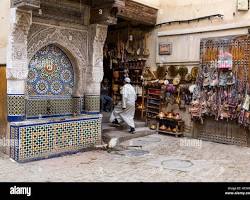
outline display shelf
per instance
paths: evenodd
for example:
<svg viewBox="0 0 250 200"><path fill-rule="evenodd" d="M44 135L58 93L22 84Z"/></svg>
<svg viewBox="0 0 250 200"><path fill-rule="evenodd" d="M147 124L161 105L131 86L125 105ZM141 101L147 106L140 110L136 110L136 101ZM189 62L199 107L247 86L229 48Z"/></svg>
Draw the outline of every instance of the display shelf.
<svg viewBox="0 0 250 200"><path fill-rule="evenodd" d="M161 96L161 94L149 93L147 94L150 95Z"/></svg>
<svg viewBox="0 0 250 200"><path fill-rule="evenodd" d="M159 113L160 112L155 112L148 110L147 111L148 113L152 113L158 115Z"/></svg>
<svg viewBox="0 0 250 200"><path fill-rule="evenodd" d="M159 109L157 110L161 109L159 107L155 107L147 105L149 106L146 107L153 109Z"/></svg>
<svg viewBox="0 0 250 200"><path fill-rule="evenodd" d="M158 98L159 99L155 98L147 97L148 100L156 100L160 102L162 100Z"/></svg>
<svg viewBox="0 0 250 200"><path fill-rule="evenodd" d="M149 118L156 119L156 116L146 116Z"/></svg>
<svg viewBox="0 0 250 200"><path fill-rule="evenodd" d="M149 104L155 105L159 106L161 104L159 103L154 103L150 102Z"/></svg>
<svg viewBox="0 0 250 200"><path fill-rule="evenodd" d="M157 117L158 122L157 125L157 132L160 133L171 134L177 136L175 137L179 136L184 135L184 131L185 123L184 121L180 119L166 118L161 118ZM175 128L177 130L175 131L171 131L160 129L161 125L165 125L165 127L170 127L171 129Z"/></svg>
<svg viewBox="0 0 250 200"><path fill-rule="evenodd" d="M148 92L150 90L161 91L161 89L159 88L147 88Z"/></svg>
<svg viewBox="0 0 250 200"><path fill-rule="evenodd" d="M156 117L160 120L164 120L171 121L181 122L184 120L180 119L177 119L165 117L159 118L161 117Z"/></svg>
<svg viewBox="0 0 250 200"><path fill-rule="evenodd" d="M148 88L146 93L147 95L147 102L146 106L147 112L146 124L149 125L153 120L155 121L157 118L157 116L161 110L162 106L162 101L163 99L161 98L162 94L161 93L161 89L155 88ZM156 125L157 121L156 123L154 122Z"/></svg>
<svg viewBox="0 0 250 200"><path fill-rule="evenodd" d="M168 134L175 135L176 137L181 136L183 136L183 132L173 132L161 130L160 129L156 131L159 133Z"/></svg>

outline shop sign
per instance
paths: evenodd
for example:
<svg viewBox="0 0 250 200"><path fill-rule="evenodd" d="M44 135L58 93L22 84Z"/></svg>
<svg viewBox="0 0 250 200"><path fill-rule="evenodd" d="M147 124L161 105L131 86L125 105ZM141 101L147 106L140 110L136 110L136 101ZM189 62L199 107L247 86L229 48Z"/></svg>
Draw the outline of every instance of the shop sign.
<svg viewBox="0 0 250 200"><path fill-rule="evenodd" d="M172 44L170 43L160 43L159 46L159 55L171 55L172 53Z"/></svg>
<svg viewBox="0 0 250 200"><path fill-rule="evenodd" d="M249 10L249 0L238 0L237 3L237 7L239 11L245 11Z"/></svg>

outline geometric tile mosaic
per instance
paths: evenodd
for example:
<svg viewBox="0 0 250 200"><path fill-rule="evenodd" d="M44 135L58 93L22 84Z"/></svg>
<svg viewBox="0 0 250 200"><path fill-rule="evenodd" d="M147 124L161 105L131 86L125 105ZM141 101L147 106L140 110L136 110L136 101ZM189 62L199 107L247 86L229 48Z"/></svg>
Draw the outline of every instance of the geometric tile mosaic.
<svg viewBox="0 0 250 200"><path fill-rule="evenodd" d="M74 76L72 64L66 54L59 48L55 45L51 44L41 49L34 55L29 64L29 71L27 85L27 89L29 96L55 96L53 95L62 96L70 96L72 93L72 89L74 85Z"/></svg>
<svg viewBox="0 0 250 200"><path fill-rule="evenodd" d="M81 112L82 114L85 110L85 108L84 97L81 97Z"/></svg>
<svg viewBox="0 0 250 200"><path fill-rule="evenodd" d="M8 110L8 116L13 116L18 115L16 116L21 116L25 115L25 99L24 95L9 95L7 96Z"/></svg>
<svg viewBox="0 0 250 200"><path fill-rule="evenodd" d="M73 113L77 114L77 115L81 113L81 98L79 97L73 97Z"/></svg>
<svg viewBox="0 0 250 200"><path fill-rule="evenodd" d="M85 105L85 111L90 112L100 112L100 96L94 95L86 95L84 100L85 102L84 101Z"/></svg>
<svg viewBox="0 0 250 200"><path fill-rule="evenodd" d="M11 124L10 126L11 138L18 141L15 146L12 146L10 152L13 159L19 162L23 162L55 156L59 154L75 152L88 147L92 147L97 144L101 144L101 117L93 117L86 119L66 120L62 122L54 122L43 124L44 123L37 124L23 125Z"/></svg>
<svg viewBox="0 0 250 200"><path fill-rule="evenodd" d="M28 99L27 102L27 108L26 106L27 112L27 117L38 117L39 115L43 116L58 115L64 115L73 114L74 105L74 101L70 96L70 98L50 99Z"/></svg>

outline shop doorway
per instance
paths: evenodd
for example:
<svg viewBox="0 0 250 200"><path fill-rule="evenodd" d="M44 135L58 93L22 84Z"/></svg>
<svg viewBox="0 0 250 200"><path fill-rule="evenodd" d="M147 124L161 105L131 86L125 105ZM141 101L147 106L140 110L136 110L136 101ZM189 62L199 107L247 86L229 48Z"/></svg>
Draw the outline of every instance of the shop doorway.
<svg viewBox="0 0 250 200"><path fill-rule="evenodd" d="M104 72L104 77L101 85L101 108L102 112L106 112L110 113L113 109L116 104L121 100L120 90L123 84L124 77L128 77L131 79L131 83L135 89L137 94L136 111L135 118L139 120L145 120L144 112L141 107L143 101L143 96L142 75L145 68L149 53L146 42L147 33L150 31L150 27L148 27L139 23L118 18L118 23L115 25L109 26L108 31L106 42L104 46L103 66Z"/></svg>

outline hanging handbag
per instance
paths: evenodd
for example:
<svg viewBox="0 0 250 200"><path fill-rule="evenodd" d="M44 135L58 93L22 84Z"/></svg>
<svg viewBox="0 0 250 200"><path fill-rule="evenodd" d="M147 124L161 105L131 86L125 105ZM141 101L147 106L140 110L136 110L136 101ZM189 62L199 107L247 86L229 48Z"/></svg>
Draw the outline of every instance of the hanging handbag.
<svg viewBox="0 0 250 200"><path fill-rule="evenodd" d="M242 108L247 111L249 110L250 100L250 96L247 94L245 97L245 98Z"/></svg>
<svg viewBox="0 0 250 200"><path fill-rule="evenodd" d="M219 86L226 86L227 82L227 77L226 73L224 73L222 72L219 77Z"/></svg>
<svg viewBox="0 0 250 200"><path fill-rule="evenodd" d="M218 75L217 71L215 71L211 74L210 79L210 86L215 87L213 86L217 86L219 81L218 80Z"/></svg>

